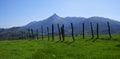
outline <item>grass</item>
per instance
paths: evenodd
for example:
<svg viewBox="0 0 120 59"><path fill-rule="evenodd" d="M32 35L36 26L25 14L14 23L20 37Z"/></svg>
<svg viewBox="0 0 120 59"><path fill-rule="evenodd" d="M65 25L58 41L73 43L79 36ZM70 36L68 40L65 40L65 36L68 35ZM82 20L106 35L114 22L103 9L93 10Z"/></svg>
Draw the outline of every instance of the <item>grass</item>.
<svg viewBox="0 0 120 59"><path fill-rule="evenodd" d="M60 39L56 36L55 38L56 40L54 41L48 41L47 38L44 38L44 40L38 39L40 40L1 40L0 43L0 59L120 59L120 35L118 34L113 34L112 37L114 37L110 40L109 41L108 35L100 35L100 39L98 39L94 42L92 42L91 38L90 40L91 36L89 36L89 35L84 38L86 39L82 39L82 37L80 36L75 37L76 39L76 41L74 42L72 42L72 38L70 37L66 37L64 42L61 42L57 40Z"/></svg>

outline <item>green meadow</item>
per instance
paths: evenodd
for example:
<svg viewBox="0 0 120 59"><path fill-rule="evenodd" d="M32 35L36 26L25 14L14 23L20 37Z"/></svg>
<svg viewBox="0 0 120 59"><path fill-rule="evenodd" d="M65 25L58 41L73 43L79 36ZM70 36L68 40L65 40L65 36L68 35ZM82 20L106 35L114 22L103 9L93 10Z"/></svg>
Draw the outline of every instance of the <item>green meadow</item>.
<svg viewBox="0 0 120 59"><path fill-rule="evenodd" d="M87 35L86 37L85 35L85 39L82 39L82 36L75 36L76 41L74 42L73 42L71 37L65 37L65 41L63 42L59 41L59 37L57 36L55 36L55 40L53 42L51 38L49 42L48 39L49 38L44 38L42 41L40 37L37 41L37 39L32 40L34 39L17 40L1 40L0 43L0 59L120 59L120 34L112 34L112 40L111 38L110 40L108 35L100 35L100 38L98 39L91 39L91 36ZM92 41L95 40L94 42Z"/></svg>

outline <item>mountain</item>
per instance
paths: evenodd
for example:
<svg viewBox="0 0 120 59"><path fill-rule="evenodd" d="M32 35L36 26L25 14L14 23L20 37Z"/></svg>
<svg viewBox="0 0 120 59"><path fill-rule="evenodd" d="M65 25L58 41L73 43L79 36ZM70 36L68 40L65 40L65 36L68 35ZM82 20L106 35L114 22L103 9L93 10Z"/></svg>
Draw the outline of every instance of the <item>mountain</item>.
<svg viewBox="0 0 120 59"><path fill-rule="evenodd" d="M22 39L24 35L27 35L28 31L28 29L32 29L34 30L38 29L40 31L38 31L40 35L41 30L41 26L43 26L44 32L44 33L48 33L45 31L47 31L47 27L49 27L50 34L52 30L51 29L53 23L54 25L55 34L56 33L58 33L57 23L58 24L60 25L60 28L62 24L64 24L65 30L65 34L71 34L71 24L69 23L73 23L74 29L74 33L77 34L82 34L82 23L86 24L85 25L85 34L91 34L91 28L90 30L91 26L90 28L90 22L92 22L93 26L94 33L96 34L96 23L100 24L99 25L99 33L102 34L108 34L108 30L107 23L108 22L110 23L111 31L112 34L120 34L120 22L118 21L113 20L108 18L100 17L92 17L88 18L80 17L64 17L66 18L58 16L57 14L53 14L52 16L48 17L49 18L42 20L44 21L34 21L24 26L20 27L14 27L6 29L4 29L0 28L0 40L3 39ZM36 33L36 31L33 32Z"/></svg>
<svg viewBox="0 0 120 59"><path fill-rule="evenodd" d="M46 32L46 27L49 27L51 32L51 27L53 23L55 27L55 31L57 34L58 30L57 32L58 28L57 30L57 24L60 24L60 27L63 23L65 26L65 32L66 34L70 34L71 32L70 22L71 24L72 22L74 26L74 30L76 34L82 34L82 23L85 23L85 32L86 34L90 34L91 33L90 28L90 22L94 23L93 24L94 31L96 34L96 23L100 24L99 25L99 30L101 34L107 34L107 22L111 23L110 24L111 29L111 33L120 33L119 29L120 31L120 22L107 18L101 17L92 17L88 18L80 17L64 17L66 18L61 17L56 14L51 15L53 16L47 17L49 18L42 20L44 21L32 22L24 26L24 28L39 29L40 31L41 26L44 26L44 32Z"/></svg>

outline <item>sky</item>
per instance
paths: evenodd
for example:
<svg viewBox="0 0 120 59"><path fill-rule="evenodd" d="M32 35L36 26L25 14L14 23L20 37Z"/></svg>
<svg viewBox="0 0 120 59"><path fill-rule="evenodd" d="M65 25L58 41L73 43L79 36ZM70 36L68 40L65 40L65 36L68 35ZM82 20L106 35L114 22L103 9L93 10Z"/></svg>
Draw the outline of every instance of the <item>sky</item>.
<svg viewBox="0 0 120 59"><path fill-rule="evenodd" d="M43 20L47 18L55 13L60 16L63 17L68 17L66 16L75 17L73 16L78 17L84 17L88 18L93 16L97 16L102 17L113 19L119 21L120 21L120 0L0 0L0 28L8 28L12 27L23 26L29 23L30 22L35 21L39 21Z"/></svg>

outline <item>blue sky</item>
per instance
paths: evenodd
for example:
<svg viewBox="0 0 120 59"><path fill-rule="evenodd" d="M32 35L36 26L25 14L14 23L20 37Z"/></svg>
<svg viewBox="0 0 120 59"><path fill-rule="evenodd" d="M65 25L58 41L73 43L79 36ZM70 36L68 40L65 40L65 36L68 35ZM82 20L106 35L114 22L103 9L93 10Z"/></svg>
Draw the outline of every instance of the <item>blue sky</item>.
<svg viewBox="0 0 120 59"><path fill-rule="evenodd" d="M109 18L114 19L120 21L120 0L0 0L0 28L7 28L15 26L22 26L28 24L30 22L35 21L39 21L47 18L53 14L56 13L60 16L63 17L71 16L72 18L73 16L80 17L84 17L89 18L87 17L97 16Z"/></svg>

